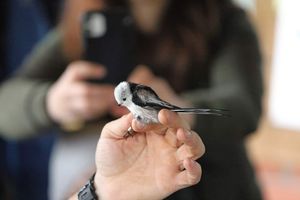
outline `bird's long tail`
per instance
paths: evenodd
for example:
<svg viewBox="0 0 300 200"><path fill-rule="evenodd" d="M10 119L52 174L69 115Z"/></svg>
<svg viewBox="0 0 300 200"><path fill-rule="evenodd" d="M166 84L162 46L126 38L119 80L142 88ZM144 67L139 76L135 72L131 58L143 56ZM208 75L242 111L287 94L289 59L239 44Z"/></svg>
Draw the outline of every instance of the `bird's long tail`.
<svg viewBox="0 0 300 200"><path fill-rule="evenodd" d="M189 108L175 108L177 109L172 109L172 111L177 112L189 114L193 114L206 115L225 116L227 117L231 116L229 114L229 110L223 109L205 109Z"/></svg>

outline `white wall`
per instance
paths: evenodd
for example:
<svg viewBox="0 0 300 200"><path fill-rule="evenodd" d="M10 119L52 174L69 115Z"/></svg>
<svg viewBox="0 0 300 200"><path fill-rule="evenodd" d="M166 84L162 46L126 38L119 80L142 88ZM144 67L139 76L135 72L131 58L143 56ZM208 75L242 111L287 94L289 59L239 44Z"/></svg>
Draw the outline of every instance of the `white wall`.
<svg viewBox="0 0 300 200"><path fill-rule="evenodd" d="M275 36L275 46L271 78L269 105L269 115L271 120L275 126L294 130L300 130L300 25L299 21L300 17L300 11L299 13L300 4L300 0L286 0L279 3L278 6L278 13Z"/></svg>
<svg viewBox="0 0 300 200"><path fill-rule="evenodd" d="M255 12L256 4L256 0L233 0L233 1L246 10L253 12Z"/></svg>

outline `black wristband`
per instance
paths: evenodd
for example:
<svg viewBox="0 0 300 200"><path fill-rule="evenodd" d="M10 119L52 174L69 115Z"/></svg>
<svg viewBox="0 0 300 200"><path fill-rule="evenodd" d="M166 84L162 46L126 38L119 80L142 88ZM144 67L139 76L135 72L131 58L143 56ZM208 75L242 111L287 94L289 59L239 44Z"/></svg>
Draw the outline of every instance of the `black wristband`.
<svg viewBox="0 0 300 200"><path fill-rule="evenodd" d="M82 187L78 194L78 200L98 200L98 198L95 192L94 181L95 174L93 174L93 175L90 179L86 184L84 187Z"/></svg>

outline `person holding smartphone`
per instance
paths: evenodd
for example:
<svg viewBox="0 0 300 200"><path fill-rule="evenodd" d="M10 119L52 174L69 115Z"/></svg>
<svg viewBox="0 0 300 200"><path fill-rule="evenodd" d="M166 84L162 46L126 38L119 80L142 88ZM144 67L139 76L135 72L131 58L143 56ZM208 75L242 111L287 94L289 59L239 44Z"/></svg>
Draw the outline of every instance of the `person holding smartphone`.
<svg viewBox="0 0 300 200"><path fill-rule="evenodd" d="M145 84L153 88L165 100L179 106L188 107L226 108L231 111L232 117L225 119L189 115L186 119L201 137L206 145L207 153L200 161L203 168L203 177L201 183L175 193L167 199L242 199L249 200L261 198L252 167L248 159L244 144L245 137L256 130L261 112L262 81L261 76L261 57L257 37L245 13L229 0L127 0L70 0L61 28L53 32L40 46L26 62L16 78L7 83L6 87L14 87L14 92L21 94L20 98L14 99L16 112L20 114L14 119L20 123L10 131L18 135L19 128L33 136L36 130L58 125L65 131L80 130L78 135L63 134L53 155L65 155L60 157L61 163L56 167L56 171L68 169L60 174L65 174L64 179L57 175L56 183L65 184L55 188L62 194L73 180L75 174L70 174L72 169L80 173L93 163L93 150L95 146L96 136L91 136L96 130L90 122L96 120L99 128L99 119L105 124L108 115L118 117L125 113L115 105L112 93L114 85L104 83L97 85L89 83L86 79L103 77L109 70L109 66L100 66L80 60L83 53L80 31L80 17L83 10L121 7L130 11L138 28L138 50L137 57L140 65L128 76L128 80ZM65 162L65 158L70 159L77 156L85 166L81 166ZM2 128L9 129L13 124L0 124ZM54 157L52 164L60 158ZM7 92L0 95L11 95ZM85 152L81 156L78 152ZM30 104L25 106L23 102ZM64 146L68 149L59 148Z"/></svg>

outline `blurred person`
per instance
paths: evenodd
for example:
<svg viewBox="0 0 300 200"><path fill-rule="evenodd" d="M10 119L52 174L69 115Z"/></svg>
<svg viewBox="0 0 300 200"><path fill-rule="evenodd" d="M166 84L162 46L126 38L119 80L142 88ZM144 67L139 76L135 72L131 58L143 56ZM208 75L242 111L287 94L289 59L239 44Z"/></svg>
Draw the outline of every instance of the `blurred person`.
<svg viewBox="0 0 300 200"><path fill-rule="evenodd" d="M43 90L47 90L49 85L49 80L53 81L57 79L57 75L47 77L48 70L43 70L44 63L48 66L54 67L58 66L62 73L65 68L64 62L60 62L62 60L68 63L70 55L65 59L64 54L60 48L60 44L56 45L56 38L61 36L59 27L57 32L55 29L50 35L43 40L50 45L45 46L42 44L36 48L39 50L33 50L32 57L25 61L23 65L31 67L36 67L44 73L47 78L40 77L34 78L23 72L24 66L12 76L12 77L1 83L0 94L1 112L0 119L0 132L2 137L12 142L9 143L21 143L26 145L22 145L22 159L24 153L31 153L31 155L43 154L44 149L49 149L49 145L47 142L39 141L43 146L37 145L31 140L40 140L39 137L50 137L41 135L50 129L57 127L54 119L50 119L46 113L45 115ZM20 179L20 175L19 170L25 171L28 178L29 178L33 172L38 180L46 174L39 173L47 170L48 155L44 155L43 158L35 157L35 159L39 159L38 164L30 159L26 159L22 160L22 166L17 166L17 177L20 181L27 179ZM89 153L93 151L95 145L89 145L96 142L94 135L91 141L87 135L87 141L85 146L87 151L82 151L81 157L85 157L85 153L87 153L87 158L90 158L82 168L86 169L85 166L92 166L93 154L89 155ZM46 192L39 188L48 183L40 182L38 187L35 188L34 193L30 198L35 198L41 191L45 197ZM59 50L57 54L52 54L44 53L43 49L50 49L54 48ZM26 191L29 195L32 187L34 187L35 182L33 179L31 183L21 188L23 189L30 188ZM81 0L81 4L76 4L80 9L84 9L89 4ZM41 54L49 56L51 61L52 57L55 63L51 62L48 63L49 59L46 58L36 59L41 57ZM18 196L23 194L23 191L15 191L14 193ZM23 162L31 164L23 169ZM14 151L13 157L19 150L18 145ZM45 165L45 169L40 170L39 165ZM55 69L51 69L48 71L56 73ZM72 163L72 158L69 158L69 163ZM63 192L66 192L66 187L63 187ZM70 13L72 13L73 8L70 8ZM56 3L49 1L51 5ZM85 162L77 162L79 165ZM27 141L16 141L22 139ZM71 171L77 173L76 169ZM32 138L36 138L38 135L38 139L29 139ZM85 143L82 140L78 143ZM40 69L38 65L43 65ZM19 162L19 156L16 161ZM68 179L69 181L71 176L70 174ZM60 178L57 182L61 182ZM13 168L9 170L16 170ZM27 69L25 66L25 72ZM71 180L68 184L74 180ZM27 3L30 4L34 2ZM58 194L63 194L62 192Z"/></svg>
<svg viewBox="0 0 300 200"><path fill-rule="evenodd" d="M92 179L91 187L95 188L95 196L101 199L163 199L176 191L193 185L200 181L201 173L201 166L195 160L203 155L205 148L198 134L190 130L190 126L175 113L167 110L161 110L158 115L159 120L161 124L155 125L146 125L134 120L132 114L126 115L105 125L103 129L98 143L95 157L97 169L95 175ZM131 126L136 134L125 139L124 134ZM78 199L76 193L72 199ZM90 186L87 184L88 191Z"/></svg>
<svg viewBox="0 0 300 200"><path fill-rule="evenodd" d="M63 131L82 128L77 135L64 134L56 145L52 160L56 169L56 183L63 183L60 193L66 192L67 185L74 181L74 176L79 174L92 164L96 138L92 123L88 122L102 116L104 123L108 112L117 117L124 112L116 108L112 95L113 85L93 85L86 82L89 78L105 76L105 68L81 61L73 62L65 69L72 60L79 60L83 50L80 43L79 24L80 13L88 8L97 8L121 6L131 10L139 30L138 40L139 48L138 58L143 67L139 67L129 76L129 80L148 85L155 89L162 98L179 106L186 106L216 108L225 108L231 110L232 117L227 119L218 119L205 116L189 116L188 120L203 139L208 152L200 161L204 169L202 182L194 187L177 192L168 198L173 199L260 199L260 194L251 165L248 161L244 144L244 138L256 129L261 112L261 102L262 88L260 51L255 33L244 12L227 0L181 1L177 0L169 1L137 0L121 1L77 1L69 2L63 25L50 34L37 48L24 64L17 77L9 81L4 88L14 87L14 91L20 95L14 101L18 102L14 108L20 110L15 120L20 122L10 133L19 134L19 130L33 135L38 130L57 125L63 127ZM8 131L12 124L0 124ZM12 95L7 92L0 95Z"/></svg>
<svg viewBox="0 0 300 200"><path fill-rule="evenodd" d="M261 112L262 80L261 71L261 57L258 43L255 33L244 12L226 0L212 1L161 1L157 4L153 1L129 0L129 6L141 32L138 42L140 48L138 57L142 64L149 67L139 67L130 75L129 80L151 86L163 99L178 105L186 105L193 107L225 108L231 110L232 118L226 119L215 119L210 117L196 116L191 115L189 121L200 134L207 148L207 153L200 162L204 169L202 183L174 194L169 199L261 199L260 193L257 186L254 173L248 160L244 144L244 138L250 133L254 132L257 126ZM106 1L121 5L122 1ZM230 155L230 159L226 158Z"/></svg>
<svg viewBox="0 0 300 200"><path fill-rule="evenodd" d="M55 25L58 17L60 2L59 0L33 0L29 1L23 0L2 0L0 4L0 83L0 94L2 91L2 86L9 77L13 76L13 74L21 64L22 61L36 43L46 34L49 29ZM50 149L54 139L54 136L44 136L40 133L38 137L29 139L22 141L16 141L8 140L6 135L10 133L0 128L0 155L1 159L0 170L0 181L1 189L0 199L42 199L46 198L48 161ZM6 103L0 106L1 114L4 118L0 116L0 120L4 120L3 123L7 123L7 120L13 122L13 116L3 107L11 107L12 104ZM30 184L24 184L26 179ZM16 111L15 115L19 114Z"/></svg>

